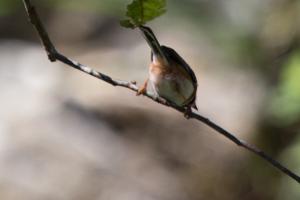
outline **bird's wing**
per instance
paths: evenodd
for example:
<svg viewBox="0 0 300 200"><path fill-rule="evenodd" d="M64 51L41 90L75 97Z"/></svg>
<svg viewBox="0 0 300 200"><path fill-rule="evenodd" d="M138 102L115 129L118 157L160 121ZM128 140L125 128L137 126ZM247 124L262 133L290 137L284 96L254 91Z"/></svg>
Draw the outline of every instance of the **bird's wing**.
<svg viewBox="0 0 300 200"><path fill-rule="evenodd" d="M165 46L161 46L162 49L165 55L167 55L167 59L178 64L178 66L182 67L190 76L194 84L195 88L197 88L197 79L194 72L191 68L186 62L176 51L171 48Z"/></svg>

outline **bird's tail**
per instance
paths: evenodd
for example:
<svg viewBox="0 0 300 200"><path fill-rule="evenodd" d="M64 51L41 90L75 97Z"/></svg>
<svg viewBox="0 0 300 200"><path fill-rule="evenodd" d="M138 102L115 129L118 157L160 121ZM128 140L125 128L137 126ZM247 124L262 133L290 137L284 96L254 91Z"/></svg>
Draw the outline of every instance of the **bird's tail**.
<svg viewBox="0 0 300 200"><path fill-rule="evenodd" d="M145 26L139 26L139 28L142 33L144 38L147 42L151 49L154 57L162 59L167 62L167 60L158 41L153 32L149 27Z"/></svg>

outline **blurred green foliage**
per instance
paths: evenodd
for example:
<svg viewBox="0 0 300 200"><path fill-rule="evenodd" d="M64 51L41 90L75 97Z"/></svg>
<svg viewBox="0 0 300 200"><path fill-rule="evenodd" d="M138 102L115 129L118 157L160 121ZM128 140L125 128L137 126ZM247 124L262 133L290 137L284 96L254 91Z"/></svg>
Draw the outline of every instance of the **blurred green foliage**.
<svg viewBox="0 0 300 200"><path fill-rule="evenodd" d="M68 0L61 0L57 6L59 8L61 8L71 10L78 10L83 11L85 10L89 12L101 12L102 14L109 13L114 13L114 15L121 16L122 14L123 9L130 0L100 0L102 1L96 0L85 0L87 1L75 0L70 1Z"/></svg>
<svg viewBox="0 0 300 200"><path fill-rule="evenodd" d="M16 9L20 4L21 2L18 0L0 0L0 15L5 15L10 13Z"/></svg>
<svg viewBox="0 0 300 200"><path fill-rule="evenodd" d="M280 123L285 125L293 123L299 119L300 113L300 55L300 50L291 55L288 61L285 65L282 72L281 77L278 88L276 90L275 95L271 103L271 112L276 119L280 121Z"/></svg>
<svg viewBox="0 0 300 200"><path fill-rule="evenodd" d="M57 9L73 10L78 11L97 12L101 12L102 14L109 13L114 13L114 15L122 16L122 10L130 0L85 0L84 2L80 0L71 0L73 1L67 0L32 0L32 3L36 6L50 7L54 7ZM23 9L23 5L22 0L0 0L0 16L3 15L7 15L11 13L15 12L19 9Z"/></svg>

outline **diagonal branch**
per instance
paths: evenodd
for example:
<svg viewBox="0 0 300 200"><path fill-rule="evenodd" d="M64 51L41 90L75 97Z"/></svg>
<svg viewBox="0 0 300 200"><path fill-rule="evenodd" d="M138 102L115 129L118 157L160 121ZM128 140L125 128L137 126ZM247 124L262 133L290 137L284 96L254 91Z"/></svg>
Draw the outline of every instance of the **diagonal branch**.
<svg viewBox="0 0 300 200"><path fill-rule="evenodd" d="M67 65L99 79L113 86L118 86L126 88L135 92L137 92L138 88L135 82L131 82L119 80L114 79L109 76L99 72L87 66L81 64L68 58L56 50L47 33L35 9L30 0L23 0L29 19L36 29L43 45L48 55L49 60L53 62L57 60ZM300 177L296 174L281 164L263 151L252 145L238 138L218 125L211 121L207 118L199 114L194 111L187 113L185 108L177 106L174 104L165 100L165 99L155 97L155 95L148 92L145 94L145 96L160 104L170 107L182 113L187 114L189 118L195 119L205 124L230 140L237 145L242 147L255 154L260 157L291 178L300 183Z"/></svg>

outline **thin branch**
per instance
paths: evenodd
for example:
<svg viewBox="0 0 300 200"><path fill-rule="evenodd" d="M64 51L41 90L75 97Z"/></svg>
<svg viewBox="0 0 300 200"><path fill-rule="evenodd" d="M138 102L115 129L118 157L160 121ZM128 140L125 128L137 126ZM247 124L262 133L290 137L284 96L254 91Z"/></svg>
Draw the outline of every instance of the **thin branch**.
<svg viewBox="0 0 300 200"><path fill-rule="evenodd" d="M49 60L53 62L57 60L65 64L108 83L114 86L118 86L126 88L135 92L137 92L138 88L135 82L131 82L119 80L116 80L87 66L81 64L75 61L73 61L57 51L54 46L49 37L47 32L43 26L35 9L30 0L23 0L29 19L36 29L43 45L48 55ZM285 174L287 175L299 183L300 183L300 177L296 174L281 164L263 151L252 145L238 138L218 125L211 121L207 118L199 114L194 111L187 113L189 118L195 119L205 124L219 133L237 145L242 147L257 155L265 160ZM158 98L153 94L149 92L143 95L162 105L170 107L182 113L186 113L186 108L180 107L159 97Z"/></svg>

